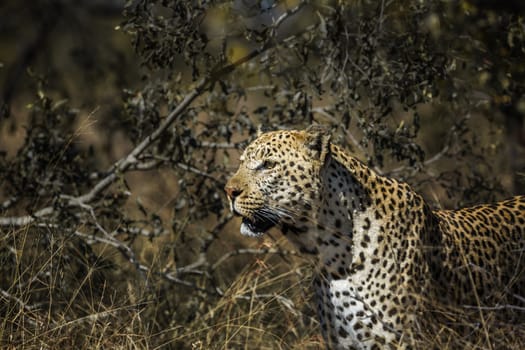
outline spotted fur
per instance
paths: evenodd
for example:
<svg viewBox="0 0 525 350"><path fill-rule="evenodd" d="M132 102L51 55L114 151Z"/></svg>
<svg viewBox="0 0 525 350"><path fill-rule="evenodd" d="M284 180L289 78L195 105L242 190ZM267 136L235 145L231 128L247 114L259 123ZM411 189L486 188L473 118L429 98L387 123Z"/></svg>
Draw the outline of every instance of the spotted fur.
<svg viewBox="0 0 525 350"><path fill-rule="evenodd" d="M257 237L275 225L301 250L314 258L317 275L315 284L321 328L328 347L338 349L365 349L406 348L413 344L414 329L425 298L437 298L448 303L468 304L493 303L502 299L502 293L508 296L523 294L525 284L525 196L518 196L502 202L453 211L442 210L432 211L421 197L406 184L379 175L335 145L331 144L329 134L321 127L315 126L303 131L278 131L262 134L244 150L239 168L225 187L233 212L243 217L241 233Z"/></svg>

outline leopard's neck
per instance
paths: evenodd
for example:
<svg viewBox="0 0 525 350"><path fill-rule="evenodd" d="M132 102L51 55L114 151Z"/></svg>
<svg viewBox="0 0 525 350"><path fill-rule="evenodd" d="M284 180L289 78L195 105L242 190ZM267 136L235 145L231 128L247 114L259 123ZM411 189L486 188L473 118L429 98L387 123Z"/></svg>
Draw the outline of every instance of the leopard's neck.
<svg viewBox="0 0 525 350"><path fill-rule="evenodd" d="M398 339L398 331L390 328L397 316L394 312L386 309L387 302L393 301L407 310L407 314L414 315L417 308L415 297L421 288L425 288L425 282L418 279L419 273L413 269L421 247L419 234L424 225L419 211L424 207L424 202L408 185L380 176L358 161L333 146L330 158L321 172L323 186L320 192L320 204L315 219L318 225L307 233L317 241L317 267L316 290L322 322L327 329L345 331L333 334L327 338L338 337L338 343L348 347L360 344L354 333L355 327L360 327L357 315L369 320L376 319L378 323L368 325L370 333L382 337L388 342ZM401 320L407 327L412 321L411 317ZM415 266L422 272L426 266Z"/></svg>
<svg viewBox="0 0 525 350"><path fill-rule="evenodd" d="M319 173L320 183L316 201L317 205L312 207L311 217L303 218L300 224L292 226L284 226L283 231L294 244L303 252L316 257L316 265L320 268L322 273L335 279L344 278L360 270L365 264L366 257L377 256L385 246L389 246L389 255L393 254L405 258L403 254L403 241L419 239L417 232L424 223L416 221L417 217L416 212L423 210L424 205L423 199L406 184L377 174L371 169L336 146L332 144L331 151Z"/></svg>

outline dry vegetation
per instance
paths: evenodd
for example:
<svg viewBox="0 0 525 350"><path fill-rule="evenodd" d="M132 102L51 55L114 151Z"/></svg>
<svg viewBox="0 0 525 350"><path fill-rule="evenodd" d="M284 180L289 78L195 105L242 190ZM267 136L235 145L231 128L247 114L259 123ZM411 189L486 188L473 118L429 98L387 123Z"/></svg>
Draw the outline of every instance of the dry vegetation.
<svg viewBox="0 0 525 350"><path fill-rule="evenodd" d="M239 235L239 221L230 215L222 189L229 174L236 168L239 152L261 124L268 128L301 128L315 121L333 127L334 139L377 170L410 182L433 206L455 207L524 193L525 37L524 8L518 0L497 8L483 1L248 1L135 1L123 10L119 1L37 1L29 5L7 0L0 9L0 50L1 107L0 126L0 347L22 349L45 348L114 349L324 349L312 301L311 266L275 231L262 240L249 240ZM420 348L453 349L525 349L525 310L517 305L469 306L454 308L429 301L430 309L420 325Z"/></svg>

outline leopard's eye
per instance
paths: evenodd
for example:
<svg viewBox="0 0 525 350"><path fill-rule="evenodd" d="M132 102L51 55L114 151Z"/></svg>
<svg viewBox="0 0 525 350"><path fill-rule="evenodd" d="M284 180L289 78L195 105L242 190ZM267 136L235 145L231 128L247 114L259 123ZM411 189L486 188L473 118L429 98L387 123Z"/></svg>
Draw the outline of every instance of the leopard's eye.
<svg viewBox="0 0 525 350"><path fill-rule="evenodd" d="M274 168L276 164L277 163L271 160L263 160L256 168L256 170L268 170Z"/></svg>

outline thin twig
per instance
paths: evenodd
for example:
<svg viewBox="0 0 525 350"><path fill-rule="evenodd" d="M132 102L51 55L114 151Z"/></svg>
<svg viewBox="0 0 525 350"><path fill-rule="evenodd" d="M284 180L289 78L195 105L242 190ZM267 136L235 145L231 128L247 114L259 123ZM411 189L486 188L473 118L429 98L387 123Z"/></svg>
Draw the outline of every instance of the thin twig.
<svg viewBox="0 0 525 350"><path fill-rule="evenodd" d="M256 249L246 248L244 249L239 249L229 252L225 254L216 261L211 267L211 271L216 270L219 265L220 265L230 258L235 256L248 254L253 255L277 254L282 255L300 255L294 251L283 250L270 248L272 249L265 248L261 249Z"/></svg>
<svg viewBox="0 0 525 350"><path fill-rule="evenodd" d="M258 299L274 299L281 303L284 306L291 312L296 316L303 313L300 311L295 308L295 305L292 300L281 295L277 294L262 294L252 293L249 295L235 295L234 298L237 299L247 300Z"/></svg>
<svg viewBox="0 0 525 350"><path fill-rule="evenodd" d="M449 150L449 145L445 145L440 151L430 158L421 163L425 166L427 166L439 160L446 155ZM390 175L404 171L407 167L408 166L401 166L399 167L394 169L388 172L389 176Z"/></svg>
<svg viewBox="0 0 525 350"><path fill-rule="evenodd" d="M201 141L199 144L200 148L201 147L216 149L237 149L241 147L244 143L244 142L233 143L221 142L213 142Z"/></svg>
<svg viewBox="0 0 525 350"><path fill-rule="evenodd" d="M464 305L462 306L463 308L468 309L483 310L487 311L508 310L515 310L523 312L525 312L525 307L518 306L514 305L505 304L503 305L488 306Z"/></svg>
<svg viewBox="0 0 525 350"><path fill-rule="evenodd" d="M216 182L221 183L221 181L217 179L213 176L205 172L198 169L182 163L176 163L176 166L186 171L188 171L196 174L213 180Z"/></svg>

